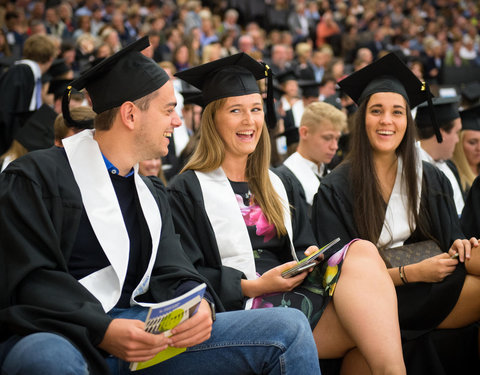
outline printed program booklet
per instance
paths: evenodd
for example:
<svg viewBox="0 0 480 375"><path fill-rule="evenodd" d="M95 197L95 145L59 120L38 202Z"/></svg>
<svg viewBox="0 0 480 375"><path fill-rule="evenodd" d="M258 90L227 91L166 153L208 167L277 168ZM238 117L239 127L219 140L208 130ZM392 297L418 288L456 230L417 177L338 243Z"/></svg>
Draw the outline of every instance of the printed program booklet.
<svg viewBox="0 0 480 375"><path fill-rule="evenodd" d="M155 334L163 334L167 337L171 336L171 330L176 326L195 314L202 299L207 285L203 283L186 293L176 298L151 306L148 313L145 324L145 331ZM186 348L182 348L166 347L168 348L160 352L153 358L144 362L134 362L130 363L130 370L133 371L143 369L159 363L186 351Z"/></svg>

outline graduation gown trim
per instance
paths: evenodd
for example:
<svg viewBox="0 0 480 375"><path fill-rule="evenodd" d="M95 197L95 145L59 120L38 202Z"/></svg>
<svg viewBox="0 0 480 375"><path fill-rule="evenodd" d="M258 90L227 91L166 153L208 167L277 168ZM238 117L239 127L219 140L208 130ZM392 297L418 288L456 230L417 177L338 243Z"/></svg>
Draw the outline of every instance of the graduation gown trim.
<svg viewBox="0 0 480 375"><path fill-rule="evenodd" d="M301 184L304 191L306 200L309 205L312 205L314 196L317 192L320 185L320 181L318 177L310 167L307 163L307 160L301 156L297 151L285 160L283 164L289 169L290 169Z"/></svg>
<svg viewBox="0 0 480 375"><path fill-rule="evenodd" d="M386 209L385 218L381 233L376 246L382 247L386 246L390 247L394 247L403 245L405 240L409 238L415 229L415 222L412 229L409 224L410 222L408 215L408 207L406 186L406 182L403 176L403 162L400 156L397 160L397 173L393 189ZM417 157L417 180L418 198L417 213L419 209L422 188L422 179L423 169L421 160Z"/></svg>
<svg viewBox="0 0 480 375"><path fill-rule="evenodd" d="M91 292L101 303L106 312L113 308L120 298L127 270L130 248L130 242L117 197L110 178L98 144L93 138L94 130L86 130L64 140L64 147L76 182L80 190L83 204L96 236L111 265L82 278L79 282ZM148 291L149 282L159 243L162 221L155 201L150 191L138 174L138 164L134 172L134 179L141 207L152 238L152 250L147 269L141 281L132 294L131 303L136 304L135 297Z"/></svg>
<svg viewBox="0 0 480 375"><path fill-rule="evenodd" d="M222 168L209 172L203 172L195 171L201 187L205 209L214 232L221 259L223 265L239 270L244 273L248 280L257 278L251 243L246 226L238 206L238 204L230 184ZM274 187L282 202L284 213L284 221L288 234L293 258L298 261L291 238L293 233L287 194L280 178L269 170L269 177ZM218 197L222 197L221 201Z"/></svg>

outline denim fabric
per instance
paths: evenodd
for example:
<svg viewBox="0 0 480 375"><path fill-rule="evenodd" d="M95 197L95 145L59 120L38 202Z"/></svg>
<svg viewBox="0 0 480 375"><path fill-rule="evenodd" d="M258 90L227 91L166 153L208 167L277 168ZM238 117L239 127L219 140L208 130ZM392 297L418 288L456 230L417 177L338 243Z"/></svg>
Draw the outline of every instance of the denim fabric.
<svg viewBox="0 0 480 375"><path fill-rule="evenodd" d="M50 375L54 374L71 375L88 375L88 370L87 365L81 353L66 339L58 335L50 333L36 333L24 337L17 341L15 345L11 348L5 359L1 368L3 374L9 375L13 374L30 375ZM9 344L8 340L5 344Z"/></svg>
<svg viewBox="0 0 480 375"><path fill-rule="evenodd" d="M242 374L320 374L316 348L309 325L304 315L299 310L284 308L265 309L219 313L213 327L211 338L203 343L190 348L185 352L153 367L134 372L140 375L167 374L227 374L231 375ZM73 372L54 371L42 369L38 372L31 368L22 373L13 367L6 367L7 363L23 363L24 359L20 355L11 356L18 351L17 347L34 335L30 335L20 341L9 353L3 367L7 375L22 374L39 374L56 373L69 374ZM147 309L138 307L127 309L114 309L109 313L115 318L145 319ZM106 360L114 375L132 375L128 368L128 363L111 356ZM62 358L70 355L75 365L80 352L76 352L76 356L70 353L71 349L75 350L72 345L66 345L67 354L61 354ZM56 336L57 340L62 340L62 344L52 343L42 343L44 348L66 346L63 338ZM54 367L58 365L58 353L50 356ZM73 374L85 374L85 364L83 360L83 366L77 366L78 371ZM30 348L28 356L38 351ZM29 361L35 363L35 359Z"/></svg>

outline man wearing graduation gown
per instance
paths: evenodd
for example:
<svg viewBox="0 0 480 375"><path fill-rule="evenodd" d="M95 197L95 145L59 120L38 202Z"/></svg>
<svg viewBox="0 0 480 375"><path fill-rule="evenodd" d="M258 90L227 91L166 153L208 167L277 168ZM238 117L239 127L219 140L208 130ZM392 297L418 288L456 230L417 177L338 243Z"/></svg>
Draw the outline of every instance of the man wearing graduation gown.
<svg viewBox="0 0 480 375"><path fill-rule="evenodd" d="M313 198L317 191L322 177L326 175L329 171L326 166L333 158L338 148L338 141L342 131L346 129L347 123L346 115L335 107L329 104L321 102L316 102L309 105L305 110L303 114L299 130L299 144L296 152L289 157L284 161L283 165L277 168L277 173L290 175L300 189L310 210L313 202Z"/></svg>
<svg viewBox="0 0 480 375"><path fill-rule="evenodd" d="M420 141L419 146L419 152L421 159L434 165L444 173L452 185L453 195L457 213L460 216L464 206L464 194L461 186L459 174L455 165L451 160L456 144L459 140L458 134L462 128L462 124L458 108L460 97L448 97L446 98L434 98L432 101L435 111L435 115L439 125L443 140L442 143L438 143L435 135L432 122L427 104L423 103L417 107L415 121L417 125Z"/></svg>
<svg viewBox="0 0 480 375"><path fill-rule="evenodd" d="M210 288L195 315L175 328L170 338L145 332L143 322L150 304L180 295L207 280L198 274L184 253L175 234L165 192L158 179L141 177L138 173L138 161L167 153L168 137L180 122L174 108L176 103L172 85L166 73L151 60L139 52L149 45L145 37L95 66L72 83L65 96L64 115L69 123L75 123L68 109L68 97L72 89L86 88L91 96L96 117L95 130L87 130L64 140L64 147L38 151L16 160L0 176L0 227L0 369L7 374L93 374L128 374L128 361L145 361L169 346L194 348L141 372L146 374L161 373L211 373L215 370L239 374L247 372L294 373L300 360L303 370L318 367L315 346L308 323L301 313L284 309L274 311L221 313L214 324L213 302L220 311L224 308Z"/></svg>
<svg viewBox="0 0 480 375"><path fill-rule="evenodd" d="M35 35L28 38L24 45L24 59L18 61L6 72L0 78L0 154L3 154L10 146L16 132L23 124L27 115L37 109L42 105L41 91L42 86L41 81L42 75L48 70L53 61L56 51L55 45L48 36L40 35Z"/></svg>

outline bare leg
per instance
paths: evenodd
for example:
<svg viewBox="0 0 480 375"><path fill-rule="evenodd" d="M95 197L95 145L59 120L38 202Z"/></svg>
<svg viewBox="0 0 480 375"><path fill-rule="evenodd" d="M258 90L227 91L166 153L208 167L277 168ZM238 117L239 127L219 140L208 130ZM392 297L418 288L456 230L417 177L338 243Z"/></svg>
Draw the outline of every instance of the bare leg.
<svg viewBox="0 0 480 375"><path fill-rule="evenodd" d="M476 321L480 320L480 277L467 274L462 290L456 304L452 310L442 323L437 328L455 328L464 327Z"/></svg>
<svg viewBox="0 0 480 375"><path fill-rule="evenodd" d="M319 358L334 358L345 354L347 350L356 346L364 357L373 374L405 374L399 326L396 295L393 283L375 246L368 241L357 241L350 246L343 264L341 275L336 287L333 299L333 306L328 306L314 330Z"/></svg>
<svg viewBox="0 0 480 375"><path fill-rule="evenodd" d="M365 359L358 349L355 348L348 352L343 359L340 371L340 375L353 375L351 374L360 375L371 375L372 373Z"/></svg>

